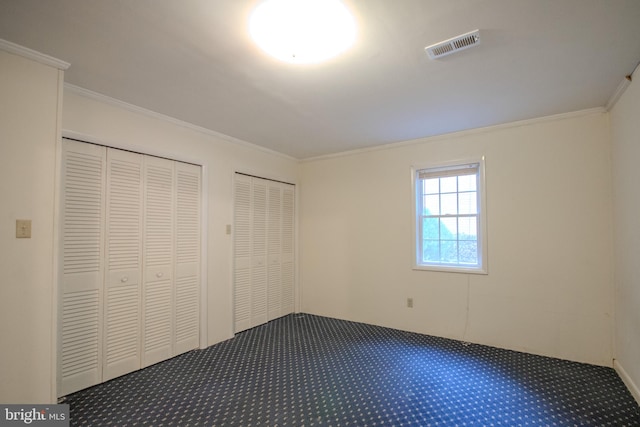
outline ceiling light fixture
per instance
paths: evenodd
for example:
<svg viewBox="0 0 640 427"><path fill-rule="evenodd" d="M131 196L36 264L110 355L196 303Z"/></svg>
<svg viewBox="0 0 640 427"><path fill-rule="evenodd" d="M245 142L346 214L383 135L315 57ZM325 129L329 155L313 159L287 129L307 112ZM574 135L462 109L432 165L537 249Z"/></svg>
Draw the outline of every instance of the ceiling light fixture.
<svg viewBox="0 0 640 427"><path fill-rule="evenodd" d="M256 7L251 16L249 24L250 34L259 47L272 56L286 62L303 64L316 63L333 57L346 50L354 43L356 36L356 27L354 18L344 4L338 0L266 0Z"/></svg>

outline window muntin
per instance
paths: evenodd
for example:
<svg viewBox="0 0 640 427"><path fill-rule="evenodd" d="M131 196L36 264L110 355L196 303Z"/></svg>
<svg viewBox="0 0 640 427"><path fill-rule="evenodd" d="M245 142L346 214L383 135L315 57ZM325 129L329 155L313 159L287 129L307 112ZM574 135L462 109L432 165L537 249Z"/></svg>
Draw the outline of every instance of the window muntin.
<svg viewBox="0 0 640 427"><path fill-rule="evenodd" d="M486 273L486 251L484 247L484 219L482 213L483 197L482 161L477 162L417 169L414 176L416 220L415 268L426 269Z"/></svg>

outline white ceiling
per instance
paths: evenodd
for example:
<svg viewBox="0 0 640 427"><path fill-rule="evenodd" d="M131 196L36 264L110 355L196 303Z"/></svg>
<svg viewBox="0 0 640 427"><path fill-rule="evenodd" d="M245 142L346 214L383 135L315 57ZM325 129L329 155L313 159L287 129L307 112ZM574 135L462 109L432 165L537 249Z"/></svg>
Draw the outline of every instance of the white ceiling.
<svg viewBox="0 0 640 427"><path fill-rule="evenodd" d="M0 37L71 63L64 77L68 83L301 159L315 156L565 112L605 106L625 76L631 73L640 59L640 0L344 0L358 20L359 36L354 48L327 63L305 66L276 62L257 49L247 34L247 19L258 0L0 0ZM479 46L436 60L428 60L423 47L480 28L482 40Z"/></svg>

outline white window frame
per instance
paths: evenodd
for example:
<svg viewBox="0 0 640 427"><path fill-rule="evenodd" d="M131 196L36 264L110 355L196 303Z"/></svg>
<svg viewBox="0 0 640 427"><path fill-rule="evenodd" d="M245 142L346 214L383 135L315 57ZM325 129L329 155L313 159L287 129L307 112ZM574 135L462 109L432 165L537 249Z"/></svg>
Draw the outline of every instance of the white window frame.
<svg viewBox="0 0 640 427"><path fill-rule="evenodd" d="M412 253L414 270L421 270L479 274L488 274L487 223L485 168L485 157L483 157L416 166L411 167L412 201ZM422 239L421 222L422 218L420 197L422 196L418 177L420 173L425 171L436 174L441 170L446 177L446 171L477 165L477 195L478 239L477 243L478 253L478 265L468 266L461 264L433 263L426 263L421 261Z"/></svg>

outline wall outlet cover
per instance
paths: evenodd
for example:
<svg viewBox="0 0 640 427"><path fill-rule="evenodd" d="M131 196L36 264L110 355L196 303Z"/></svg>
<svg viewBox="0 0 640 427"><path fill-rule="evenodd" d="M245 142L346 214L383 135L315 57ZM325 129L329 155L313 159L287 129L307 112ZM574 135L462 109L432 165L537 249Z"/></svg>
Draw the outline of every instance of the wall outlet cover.
<svg viewBox="0 0 640 427"><path fill-rule="evenodd" d="M31 220L16 220L16 238L31 238Z"/></svg>

